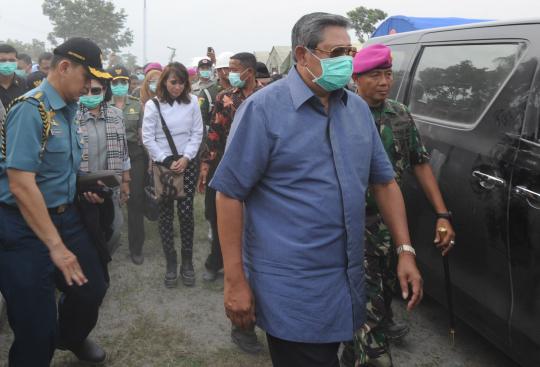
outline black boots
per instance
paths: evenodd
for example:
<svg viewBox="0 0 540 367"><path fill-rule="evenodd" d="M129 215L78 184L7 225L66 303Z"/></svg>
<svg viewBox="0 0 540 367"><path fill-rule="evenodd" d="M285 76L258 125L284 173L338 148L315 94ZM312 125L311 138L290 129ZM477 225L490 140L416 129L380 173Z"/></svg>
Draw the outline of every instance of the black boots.
<svg viewBox="0 0 540 367"><path fill-rule="evenodd" d="M183 284L186 286L193 286L195 283L195 275L192 258L192 250L182 250L182 264L180 270L180 274L182 278Z"/></svg>
<svg viewBox="0 0 540 367"><path fill-rule="evenodd" d="M173 288L177 286L177 277L178 279L177 270L177 255L175 250L174 253L166 254L166 272L164 281L165 287L169 288Z"/></svg>
<svg viewBox="0 0 540 367"><path fill-rule="evenodd" d="M79 361L87 363L94 365L98 365L104 363L106 359L106 352L97 344L90 339L86 339L82 344L75 347L68 347L60 343L57 348L61 350L68 350L75 354Z"/></svg>

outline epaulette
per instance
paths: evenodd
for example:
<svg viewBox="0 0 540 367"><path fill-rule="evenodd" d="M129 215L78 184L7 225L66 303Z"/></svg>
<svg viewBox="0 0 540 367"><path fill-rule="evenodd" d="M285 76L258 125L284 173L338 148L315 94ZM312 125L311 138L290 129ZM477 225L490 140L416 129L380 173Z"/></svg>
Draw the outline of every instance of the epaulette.
<svg viewBox="0 0 540 367"><path fill-rule="evenodd" d="M134 96L128 95L128 99L130 99L136 101L140 101L140 98Z"/></svg>
<svg viewBox="0 0 540 367"><path fill-rule="evenodd" d="M37 106L42 122L42 136L39 157L42 159L46 145L51 129L51 116L45 106L43 99L43 91L37 91L31 95L24 95L14 99L9 105L6 111L6 116L3 123L0 123L0 135L2 140L0 148L1 158L0 156L0 161L6 160L7 153L6 130L5 126L8 116L14 106L21 102L27 102Z"/></svg>

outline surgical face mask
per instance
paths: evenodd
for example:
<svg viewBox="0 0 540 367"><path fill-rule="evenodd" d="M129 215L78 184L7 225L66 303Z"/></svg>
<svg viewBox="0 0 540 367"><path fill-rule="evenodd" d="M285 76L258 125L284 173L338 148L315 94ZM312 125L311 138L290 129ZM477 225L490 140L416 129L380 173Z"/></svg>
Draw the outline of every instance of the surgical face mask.
<svg viewBox="0 0 540 367"><path fill-rule="evenodd" d="M137 74L137 78L141 81L143 81L145 77L146 76L142 73L138 73L140 74Z"/></svg>
<svg viewBox="0 0 540 367"><path fill-rule="evenodd" d="M321 59L314 54L309 49L308 51L319 60L321 65L322 73L318 78L306 67L307 71L314 77L313 82L317 84L328 92L343 88L348 84L352 76L353 70L353 58L350 56L343 56Z"/></svg>
<svg viewBox="0 0 540 367"><path fill-rule="evenodd" d="M17 62L13 62L7 61L9 62L0 62L0 74L6 76L12 75L17 69Z"/></svg>
<svg viewBox="0 0 540 367"><path fill-rule="evenodd" d="M120 83L116 85L112 85L111 88L112 94L115 96L122 97L127 95L129 90L129 86L127 83L121 84L123 83Z"/></svg>
<svg viewBox="0 0 540 367"><path fill-rule="evenodd" d="M210 70L201 70L200 69L199 74L201 78L210 79L212 76L212 71Z"/></svg>
<svg viewBox="0 0 540 367"><path fill-rule="evenodd" d="M148 84L149 88L152 93L156 93L157 87L157 82L152 82Z"/></svg>
<svg viewBox="0 0 540 367"><path fill-rule="evenodd" d="M79 98L79 102L83 105L89 109L93 109L100 105L103 101L104 100L104 96L105 95L102 94L98 95L84 95Z"/></svg>
<svg viewBox="0 0 540 367"><path fill-rule="evenodd" d="M25 71L21 69L16 69L15 72L16 75L22 78L25 78L27 75Z"/></svg>
<svg viewBox="0 0 540 367"><path fill-rule="evenodd" d="M236 88L243 88L245 85L246 84L245 80L243 80L241 79L241 75L243 72L242 73L234 72L229 72L228 78L231 85L232 86Z"/></svg>

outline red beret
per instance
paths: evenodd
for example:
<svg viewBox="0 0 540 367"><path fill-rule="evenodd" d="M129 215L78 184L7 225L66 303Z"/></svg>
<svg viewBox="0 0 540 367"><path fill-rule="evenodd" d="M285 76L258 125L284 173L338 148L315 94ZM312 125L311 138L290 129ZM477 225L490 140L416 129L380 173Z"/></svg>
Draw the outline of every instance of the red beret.
<svg viewBox="0 0 540 367"><path fill-rule="evenodd" d="M384 45L380 44L376 44L364 48L359 51L355 56L353 62L353 73L356 74L366 73L367 72L376 69L387 69L392 67L392 62L391 49Z"/></svg>

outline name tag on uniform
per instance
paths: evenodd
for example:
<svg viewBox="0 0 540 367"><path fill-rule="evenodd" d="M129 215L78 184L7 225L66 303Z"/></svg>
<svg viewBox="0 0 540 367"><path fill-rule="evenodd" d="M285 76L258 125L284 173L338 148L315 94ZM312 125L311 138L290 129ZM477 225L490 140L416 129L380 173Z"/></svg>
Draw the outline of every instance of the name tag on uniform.
<svg viewBox="0 0 540 367"><path fill-rule="evenodd" d="M63 135L63 130L60 128L56 128L58 127L53 126L51 130L51 134L54 136L59 136Z"/></svg>

